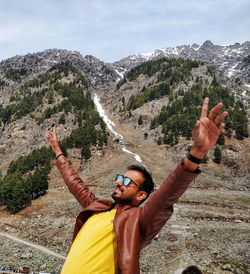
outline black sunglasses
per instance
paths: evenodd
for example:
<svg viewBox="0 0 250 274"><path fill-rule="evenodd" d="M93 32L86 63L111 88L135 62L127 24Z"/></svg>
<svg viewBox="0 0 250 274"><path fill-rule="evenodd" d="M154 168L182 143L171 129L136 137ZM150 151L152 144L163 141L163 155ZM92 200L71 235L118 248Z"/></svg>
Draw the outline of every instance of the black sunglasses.
<svg viewBox="0 0 250 274"><path fill-rule="evenodd" d="M139 185L133 181L133 180L128 177L124 176L120 174L117 174L115 178L115 182L117 183L118 181L122 181L123 185L126 186L127 186L132 183L135 184L140 190L140 185Z"/></svg>

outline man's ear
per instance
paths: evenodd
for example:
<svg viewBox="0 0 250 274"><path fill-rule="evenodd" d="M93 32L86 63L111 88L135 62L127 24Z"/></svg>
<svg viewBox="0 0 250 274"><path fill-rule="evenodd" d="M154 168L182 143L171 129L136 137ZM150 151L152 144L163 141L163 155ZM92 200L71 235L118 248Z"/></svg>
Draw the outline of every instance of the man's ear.
<svg viewBox="0 0 250 274"><path fill-rule="evenodd" d="M138 202L142 201L143 200L147 197L147 192L143 191L139 191L137 197Z"/></svg>

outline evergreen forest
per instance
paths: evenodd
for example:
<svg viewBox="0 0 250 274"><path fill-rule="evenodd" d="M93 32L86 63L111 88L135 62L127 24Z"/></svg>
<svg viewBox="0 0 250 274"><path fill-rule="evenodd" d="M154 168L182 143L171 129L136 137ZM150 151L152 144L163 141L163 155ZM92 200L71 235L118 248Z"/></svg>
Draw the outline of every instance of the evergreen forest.
<svg viewBox="0 0 250 274"><path fill-rule="evenodd" d="M22 85L17 95L11 97L11 103L5 107L0 107L0 120L5 125L28 115L35 119L38 125L39 125L57 113L61 113L58 123L63 125L69 112L74 115L77 128L72 131L70 135L61 140L61 146L66 156L68 148L80 148L83 160L88 160L91 156L91 146L96 145L102 148L107 143L108 135L105 124L94 107L88 84L84 76L69 62L64 62L54 66L47 72L38 76ZM45 194L48 189L48 175L51 169L51 160L55 157L50 147L42 147L35 149L30 153L11 162L5 176L0 175L0 202L6 205L8 210L13 213L17 212L30 204L33 199ZM18 74L17 71L8 70L6 77L16 80ZM47 104L46 108L42 107ZM55 103L57 99L58 103Z"/></svg>
<svg viewBox="0 0 250 274"><path fill-rule="evenodd" d="M161 126L162 130L162 135L155 141L159 144L164 143L172 146L177 144L180 136L190 138L192 133L192 129L200 112L200 107L205 97L209 97L211 107L219 102L223 102L225 109L230 112L225 122L225 134L229 139L233 136L239 140L249 137L247 113L244 104L236 100L231 89L222 85L218 79L214 68L207 66L205 75L192 76L192 70L205 65L199 61L185 60L180 58L174 59L161 58L144 63L130 70L127 74L117 85L118 91L125 84L135 80L141 75L143 75L148 78L154 76L154 79L148 85L143 87L137 95L132 95L126 103L122 97L123 111L132 117L132 111L142 106L146 103L160 98L167 97L166 104L163 106L159 114L151 120L151 129ZM138 124L143 124L142 117L139 117ZM186 86L185 91L181 86ZM223 135L220 139L224 139Z"/></svg>

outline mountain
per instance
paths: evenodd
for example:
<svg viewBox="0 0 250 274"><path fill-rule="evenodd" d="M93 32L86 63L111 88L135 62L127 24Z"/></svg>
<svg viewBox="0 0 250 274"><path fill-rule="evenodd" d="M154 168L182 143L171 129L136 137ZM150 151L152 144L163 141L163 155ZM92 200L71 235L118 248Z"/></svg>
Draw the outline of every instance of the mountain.
<svg viewBox="0 0 250 274"><path fill-rule="evenodd" d="M202 167L202 175L192 184L187 192L176 205L174 216L148 248L142 253L141 264L142 273L174 273L177 268L190 264L199 264L206 273L219 273L232 272L242 274L248 271L247 256L248 248L247 244L249 225L249 175L250 150L248 121L249 113L249 42L227 46L217 46L208 41L201 46L195 45L155 50L153 54L142 54L127 57L110 65L92 56L83 56L78 52L56 49L9 58L0 63L0 204L0 230L4 232L1 237L0 263L9 266L24 264L36 271L59 272L62 261L6 240L3 234L8 233L45 246L62 255L66 254L70 244L75 217L80 209L64 185L54 165L54 155L44 141L44 133L55 124L64 151L89 187L100 197L109 197L113 189L113 179L117 171L122 172L134 159L131 154L125 152L123 145L140 156L145 166L153 172L157 186L185 154L191 145L190 134L199 113L199 107L203 98L209 96L212 104L222 100L230 113L230 119L226 121L226 133L220 137L216 150L209 152ZM110 133L96 110L94 103L94 94L98 95L107 115L113 120L115 129L124 137L122 141Z"/></svg>
<svg viewBox="0 0 250 274"><path fill-rule="evenodd" d="M101 86L103 88L110 82L115 82L117 75L113 67L109 64L103 62L97 58L90 55L82 56L79 52L73 51L64 50L56 49L51 49L41 52L35 53L22 56L17 56L4 60L0 62L0 74L2 80L8 70L12 70L16 71L16 75L17 79L13 78L14 82L21 82L22 80L26 80L39 74L44 73L48 70L54 65L59 63L68 61L88 77L88 79L90 82L91 86L97 89Z"/></svg>
<svg viewBox="0 0 250 274"><path fill-rule="evenodd" d="M53 124L60 126L60 135L68 135L87 121L87 115L92 111L89 106L94 104L88 97L98 94L109 113L118 117L120 121L127 122L135 126L142 125L150 132L149 136L159 143L174 145L178 143L177 139L181 137L190 138L191 129L198 114L198 107L205 95L211 97L212 101L224 100L232 118L227 121L227 135L235 137L240 140L248 137L247 118L249 103L249 93L243 81L248 77L249 59L249 42L227 46L219 46L207 41L201 46L195 45L156 50L151 54L142 54L127 57L112 64L106 63L92 56L83 56L78 52L53 49L42 52L13 57L0 62L0 153L5 156L0 160L0 166L5 174L11 161L18 157L22 157L44 145L44 132ZM91 121L94 126L98 124L104 129L99 117L94 114L95 120ZM168 113L176 113L177 109L187 111L182 113L178 113L179 121ZM229 82L227 75L232 67L236 68ZM194 104L196 108L194 113L188 112L188 106ZM238 72L238 66L243 70ZM80 110L84 105L86 110ZM164 124L163 119L168 122Z"/></svg>
<svg viewBox="0 0 250 274"><path fill-rule="evenodd" d="M200 46L196 44L179 46L172 48L157 49L151 53L131 55L113 63L106 63L90 55L82 56L79 52L66 50L54 49L46 50L42 52L35 53L22 56L17 56L4 60L0 62L0 74L9 68L22 69L29 71L32 67L32 75L38 74L43 72L53 65L62 62L69 61L77 68L85 74L94 89L104 92L111 86L123 78L124 74L134 67L146 61L163 57L172 58L181 58L202 61L209 65L215 66L217 70L226 76L234 79L239 78L243 83L248 85L250 81L250 67L249 63L250 41L241 44L236 42L234 45L223 46L215 45L210 41L206 41L203 45Z"/></svg>
<svg viewBox="0 0 250 274"><path fill-rule="evenodd" d="M152 53L143 53L126 57L118 61L113 64L116 68L121 74L127 71L133 67L142 63L149 60L162 57L175 58L181 57L185 59L198 60L205 62L206 64L213 65L221 72L230 78L231 76L239 77L246 83L250 83L250 67L249 63L250 47L250 42L248 41L242 44L236 43L233 45L222 46L213 44L210 40L206 41L200 46L196 44L190 45L185 45L179 46L172 48L171 47L159 49L154 50Z"/></svg>

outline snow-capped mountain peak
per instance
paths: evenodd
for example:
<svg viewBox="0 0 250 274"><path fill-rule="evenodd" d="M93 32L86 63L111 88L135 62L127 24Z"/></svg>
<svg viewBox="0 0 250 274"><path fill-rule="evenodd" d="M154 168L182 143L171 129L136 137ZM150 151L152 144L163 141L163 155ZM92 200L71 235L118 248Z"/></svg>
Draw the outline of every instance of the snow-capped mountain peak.
<svg viewBox="0 0 250 274"><path fill-rule="evenodd" d="M187 45L183 45L175 47L169 47L157 49L151 52L145 53L141 53L129 56L118 61L113 64L116 68L119 73L122 68L123 73L131 68L144 62L153 59L163 57L171 58L176 57L180 57L185 59L189 59L200 60L208 64L216 66L219 70L229 77L239 77L243 79L246 83L250 82L250 66L249 62L250 50L250 42L248 41L242 44L236 43L233 45L224 45L222 46L213 44L211 41L207 40L201 46L197 44Z"/></svg>

